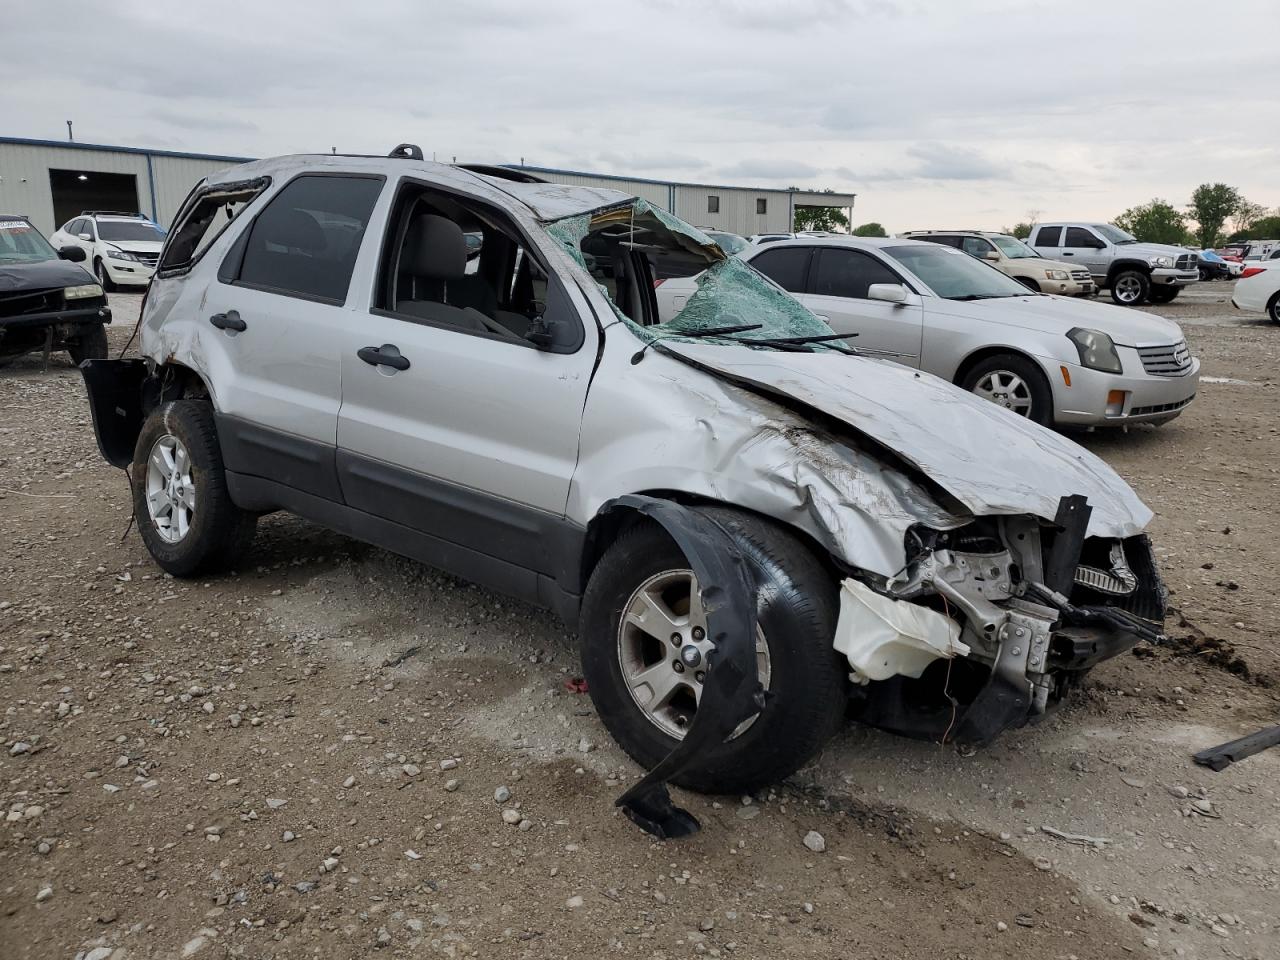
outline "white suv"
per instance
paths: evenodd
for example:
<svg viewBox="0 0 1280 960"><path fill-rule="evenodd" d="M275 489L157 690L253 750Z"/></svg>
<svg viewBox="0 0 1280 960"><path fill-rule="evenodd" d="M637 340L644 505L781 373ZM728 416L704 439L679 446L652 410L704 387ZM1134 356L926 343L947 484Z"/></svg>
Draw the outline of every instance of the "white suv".
<svg viewBox="0 0 1280 960"><path fill-rule="evenodd" d="M86 257L85 265L91 269L104 289L110 290L119 287L145 287L153 275L158 256L166 235L164 230L141 214L113 213L98 211L87 211L65 224L52 235L51 242L58 249L69 246L84 249Z"/></svg>
<svg viewBox="0 0 1280 960"><path fill-rule="evenodd" d="M579 630L584 673L601 718L622 746L651 772L618 800L631 818L660 837L692 833L698 822L670 803L666 780L717 793L740 793L789 774L811 757L851 708L862 720L918 736L982 743L1056 704L1093 664L1158 633L1165 600L1144 530L1152 513L1107 465L1070 441L924 373L852 354L816 316L699 231L644 201L612 190L534 182L423 161L418 148L402 147L391 157L293 156L250 163L204 180L179 212L142 310L139 360L92 361L83 367L100 448L108 461L129 471L139 532L160 567L182 577L245 563L259 515L281 509L555 611ZM705 268L699 292L671 324L657 324L650 256L684 256ZM584 244L610 259L606 275L589 273Z"/></svg>

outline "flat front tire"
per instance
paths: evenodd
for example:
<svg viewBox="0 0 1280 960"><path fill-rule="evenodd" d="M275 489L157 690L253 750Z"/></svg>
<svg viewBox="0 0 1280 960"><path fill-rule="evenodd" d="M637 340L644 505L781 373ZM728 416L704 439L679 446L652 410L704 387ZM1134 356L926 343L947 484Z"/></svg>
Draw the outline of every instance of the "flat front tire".
<svg viewBox="0 0 1280 960"><path fill-rule="evenodd" d="M135 520L146 547L161 568L179 578L214 572L235 566L247 551L256 528L256 515L237 508L229 497L211 407L205 400L181 399L160 404L148 417L140 433L130 471Z"/></svg>
<svg viewBox="0 0 1280 960"><path fill-rule="evenodd" d="M791 775L817 753L842 720L847 701L846 666L832 646L838 609L837 581L799 540L775 522L726 508L710 507L704 511L728 531L752 566L758 583L757 671L769 694L766 709L740 726L726 742L707 750L672 782L705 793L746 793ZM584 676L597 711L612 736L629 755L648 770L675 748L696 715L709 647L705 633L705 618L689 562L660 524L644 521L624 532L604 553L590 579L581 611L580 640Z"/></svg>

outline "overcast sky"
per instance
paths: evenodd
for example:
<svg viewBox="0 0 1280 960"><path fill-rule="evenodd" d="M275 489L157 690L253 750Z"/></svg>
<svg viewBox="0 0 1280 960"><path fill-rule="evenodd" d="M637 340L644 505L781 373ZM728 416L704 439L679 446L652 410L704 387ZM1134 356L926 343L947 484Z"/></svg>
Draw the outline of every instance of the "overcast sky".
<svg viewBox="0 0 1280 960"><path fill-rule="evenodd" d="M443 159L507 162L702 182L838 189L859 194L854 222L881 221L891 231L934 226L1000 228L1039 210L1043 217L1111 218L1129 206L1158 196L1183 206L1198 182L1223 180L1269 208L1280 205L1280 1L1113 0L1107 4L1008 0L595 0L500 0L218 3L206 19L192 12L197 5L115 0L105 9L49 0L9 6L0 69L0 134L61 140L70 118L81 141L253 156L321 150L384 153L400 141L414 142Z"/></svg>

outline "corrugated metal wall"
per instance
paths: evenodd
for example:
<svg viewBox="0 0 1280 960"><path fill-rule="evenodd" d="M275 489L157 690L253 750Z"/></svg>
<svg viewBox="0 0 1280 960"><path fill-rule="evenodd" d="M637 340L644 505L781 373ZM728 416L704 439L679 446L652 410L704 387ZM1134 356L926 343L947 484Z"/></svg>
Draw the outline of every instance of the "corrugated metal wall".
<svg viewBox="0 0 1280 960"><path fill-rule="evenodd" d="M55 218L49 171L54 169L131 175L135 178L139 211L155 218L166 227L183 200L196 182L213 172L233 165L225 159L201 159L132 152L0 142L0 212L26 215L47 237L58 227Z"/></svg>
<svg viewBox="0 0 1280 960"><path fill-rule="evenodd" d="M744 236L765 232L789 232L791 228L790 194L785 191L767 191L752 189L677 185L674 189L676 202L674 213L683 220L696 225L716 228ZM719 198L719 213L709 212L709 198L713 196ZM764 214L757 213L757 202L764 199L766 210Z"/></svg>

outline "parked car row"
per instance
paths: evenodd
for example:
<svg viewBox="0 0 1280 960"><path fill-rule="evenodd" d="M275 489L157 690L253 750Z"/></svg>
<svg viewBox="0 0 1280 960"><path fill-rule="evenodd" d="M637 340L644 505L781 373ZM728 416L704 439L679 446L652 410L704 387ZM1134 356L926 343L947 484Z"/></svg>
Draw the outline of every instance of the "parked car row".
<svg viewBox="0 0 1280 960"><path fill-rule="evenodd" d="M57 229L50 239L55 247L75 247L84 250L85 261L105 290L109 291L117 287L145 287L153 275L161 247L166 235L164 230L142 214L95 211L86 211Z"/></svg>
<svg viewBox="0 0 1280 960"><path fill-rule="evenodd" d="M706 234L624 192L539 182L512 171L489 175L424 160L420 148L401 146L388 158L319 155L254 161L202 181L178 212L142 310L138 357L82 365L98 444L105 460L129 471L133 510L145 546L164 571L187 578L244 563L259 515L281 509L555 611L577 628L588 691L608 731L649 772L616 801L634 822L662 839L697 831L697 819L671 802L667 781L714 793L746 793L792 773L813 756L847 717L937 742L985 743L1060 704L1092 666L1160 635L1166 599L1146 530L1153 514L1103 460L1034 421L1097 422L1168 418L1186 405L1198 371L1173 323L1143 314L1035 292L955 248L919 240L799 237L752 245L733 258ZM699 281L669 320L660 305L680 278L654 285L654 256L695 260ZM236 214L213 232L207 228L230 203ZM482 239L471 259L466 235Z"/></svg>

